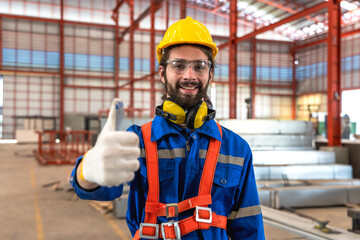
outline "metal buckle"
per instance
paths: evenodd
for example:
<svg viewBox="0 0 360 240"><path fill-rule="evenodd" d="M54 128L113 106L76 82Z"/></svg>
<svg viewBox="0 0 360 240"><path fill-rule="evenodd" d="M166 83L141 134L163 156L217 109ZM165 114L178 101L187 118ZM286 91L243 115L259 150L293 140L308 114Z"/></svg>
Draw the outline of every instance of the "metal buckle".
<svg viewBox="0 0 360 240"><path fill-rule="evenodd" d="M162 235L164 240L181 240L181 233L180 228L178 222L179 221L174 221L172 220L166 223L161 223L161 227ZM168 226L172 226L174 227L175 237L177 238L173 239L170 239L166 238L164 227L165 225Z"/></svg>
<svg viewBox="0 0 360 240"><path fill-rule="evenodd" d="M158 239L159 237L159 225L157 224L144 223L140 223L139 237L141 238L150 239ZM143 235L142 233L142 229L144 226L147 227L154 227L155 229L155 235L153 236L147 235Z"/></svg>
<svg viewBox="0 0 360 240"><path fill-rule="evenodd" d="M177 203L168 203L170 204L166 204L166 218L174 217L178 217L178 207ZM170 207L174 207L175 209L175 215L173 216L169 216L169 209Z"/></svg>
<svg viewBox="0 0 360 240"><path fill-rule="evenodd" d="M207 207L204 207L196 206L196 213L195 218L197 222L210 223L212 223L212 209ZM204 210L209 212L210 216L210 218L208 219L203 219L199 217L199 210Z"/></svg>

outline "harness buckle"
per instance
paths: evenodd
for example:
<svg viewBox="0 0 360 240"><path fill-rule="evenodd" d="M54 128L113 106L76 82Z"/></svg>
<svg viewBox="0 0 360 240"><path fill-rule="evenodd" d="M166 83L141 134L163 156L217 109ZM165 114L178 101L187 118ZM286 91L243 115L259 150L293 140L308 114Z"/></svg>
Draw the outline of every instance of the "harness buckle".
<svg viewBox="0 0 360 240"><path fill-rule="evenodd" d="M139 236L140 238L151 239L158 239L159 237L159 225L157 224L144 223L140 223ZM142 233L143 227L151 227L155 228L155 234L154 236L150 235L145 235Z"/></svg>
<svg viewBox="0 0 360 240"><path fill-rule="evenodd" d="M177 203L168 203L170 204L166 204L166 210L165 208L166 212L165 210L166 214L166 218L174 217L178 217L178 207ZM170 208L173 207L175 208L175 212L174 216L170 216L169 213L169 208Z"/></svg>
<svg viewBox="0 0 360 240"><path fill-rule="evenodd" d="M174 221L172 220L166 223L161 223L161 226L162 236L164 240L181 240L181 233L180 228L178 222L179 221ZM164 227L165 226L173 226L174 228L175 235L175 239L166 238Z"/></svg>
<svg viewBox="0 0 360 240"><path fill-rule="evenodd" d="M196 211L195 220L198 222L208 223L212 223L212 209L208 207L204 207L196 206ZM208 211L210 215L209 219L204 219L199 217L199 210L201 210Z"/></svg>

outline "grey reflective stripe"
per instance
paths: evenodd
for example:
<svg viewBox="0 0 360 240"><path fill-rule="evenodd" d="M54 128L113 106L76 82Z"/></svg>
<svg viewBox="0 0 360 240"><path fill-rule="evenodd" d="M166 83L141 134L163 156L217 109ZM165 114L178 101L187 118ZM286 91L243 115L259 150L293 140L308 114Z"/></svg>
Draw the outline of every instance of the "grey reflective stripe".
<svg viewBox="0 0 360 240"><path fill-rule="evenodd" d="M240 157L235 157L228 155L219 154L218 162L224 163L227 164L235 164L233 165L243 166L244 162L244 158ZM200 150L199 155L200 158L206 158L207 150Z"/></svg>
<svg viewBox="0 0 360 240"><path fill-rule="evenodd" d="M185 156L185 149L183 148L175 148L177 149L169 150L171 149L166 149L158 150L158 158L161 159L169 159L177 157L184 158ZM146 156L145 149L142 148L140 157L145 158Z"/></svg>
<svg viewBox="0 0 360 240"><path fill-rule="evenodd" d="M239 208L239 210L237 212L235 211L232 212L228 217L229 220L233 220L237 218L247 217L249 216L253 216L257 215L261 213L261 207L260 205L256 205L254 206L242 208Z"/></svg>

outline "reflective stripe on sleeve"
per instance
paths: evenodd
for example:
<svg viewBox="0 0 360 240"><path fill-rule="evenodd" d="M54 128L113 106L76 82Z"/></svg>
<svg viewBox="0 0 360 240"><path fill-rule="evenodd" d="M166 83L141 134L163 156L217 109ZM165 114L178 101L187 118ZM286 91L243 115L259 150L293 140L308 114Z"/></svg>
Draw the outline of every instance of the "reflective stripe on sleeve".
<svg viewBox="0 0 360 240"><path fill-rule="evenodd" d="M177 157L178 158L184 158L185 156L185 148L177 148L175 149L164 149L158 150L158 158L161 159L172 159ZM146 156L145 151L146 150L142 148L140 157L145 158Z"/></svg>
<svg viewBox="0 0 360 240"><path fill-rule="evenodd" d="M261 214L261 207L260 205L256 205L254 206L242 208L240 208L238 209L240 210L231 212L231 213L228 217L229 220L233 220L237 218L247 217L250 216L254 216L260 214Z"/></svg>
<svg viewBox="0 0 360 240"><path fill-rule="evenodd" d="M228 155L219 154L218 162L228 164L232 164L237 165L242 167L244 163L244 158L240 157L235 157ZM200 158L205 158L207 153L207 150L200 150L199 155Z"/></svg>

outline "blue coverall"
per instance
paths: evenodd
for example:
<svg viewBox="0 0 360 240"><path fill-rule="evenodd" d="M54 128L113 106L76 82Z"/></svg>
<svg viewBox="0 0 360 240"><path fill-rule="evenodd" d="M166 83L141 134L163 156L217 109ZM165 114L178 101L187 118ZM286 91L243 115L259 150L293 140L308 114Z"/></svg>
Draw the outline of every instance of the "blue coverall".
<svg viewBox="0 0 360 240"><path fill-rule="evenodd" d="M227 230L211 227L207 230L197 230L182 236L182 239L200 239L213 240L244 239L264 239L264 234L262 217L252 162L252 152L247 142L229 129L222 127L223 134L221 138L216 122L212 120L205 122L202 126L191 133L189 129L185 129L163 118L156 116L152 122L151 141L156 140L158 147L160 194L159 198L161 203L176 203L197 196L200 180L210 138L214 138L222 142L216 168L212 190L212 204L208 206L219 215L228 216ZM133 125L127 130L138 134L140 141L141 155L139 159L141 168L136 172L134 180L129 183L130 188L126 218L131 234L134 235L138 228L140 223L144 221L145 214L144 210L148 189L144 144L140 126ZM123 189L123 185L111 188L102 186L90 191L82 189L78 184L76 178L76 167L71 175L71 183L80 198L85 199L109 201L121 196ZM193 215L194 209L180 213L177 218L170 218L176 221ZM165 217L158 217L158 223L166 222L170 220ZM83 157L79 157L76 165L80 163Z"/></svg>

